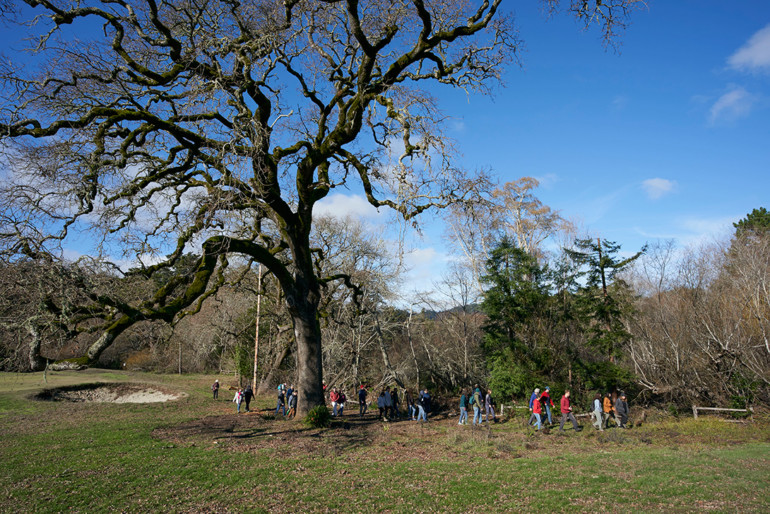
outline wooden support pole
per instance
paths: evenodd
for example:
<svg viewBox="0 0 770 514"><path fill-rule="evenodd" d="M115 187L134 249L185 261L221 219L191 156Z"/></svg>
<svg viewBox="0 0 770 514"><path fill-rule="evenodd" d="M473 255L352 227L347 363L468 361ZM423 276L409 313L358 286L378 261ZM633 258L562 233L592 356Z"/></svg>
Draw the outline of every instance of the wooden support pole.
<svg viewBox="0 0 770 514"><path fill-rule="evenodd" d="M256 394L258 385L257 386L258 372L258 356L260 325L261 304L262 282L262 266L260 263L258 273L258 290L255 335L254 367L252 387L255 395Z"/></svg>

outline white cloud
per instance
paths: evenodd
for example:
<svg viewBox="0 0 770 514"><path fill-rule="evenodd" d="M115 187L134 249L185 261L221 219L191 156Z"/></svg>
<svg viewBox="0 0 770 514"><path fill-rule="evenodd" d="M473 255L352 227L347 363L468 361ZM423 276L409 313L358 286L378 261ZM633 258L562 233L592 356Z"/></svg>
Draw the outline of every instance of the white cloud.
<svg viewBox="0 0 770 514"><path fill-rule="evenodd" d="M661 178L653 178L642 181L642 187L650 199L656 200L667 194L673 192L676 186L676 182Z"/></svg>
<svg viewBox="0 0 770 514"><path fill-rule="evenodd" d="M711 218L689 217L677 219L674 225L682 231L676 236L680 244L684 246L699 244L709 241L714 241L727 236L734 230L733 223L740 219L741 216L726 216Z"/></svg>
<svg viewBox="0 0 770 514"><path fill-rule="evenodd" d="M547 189L551 189L559 180L558 174L553 173L546 173L548 174L533 177L538 181L540 187Z"/></svg>
<svg viewBox="0 0 770 514"><path fill-rule="evenodd" d="M440 259L445 260L443 256L433 247L415 249L405 254L404 259L406 263L409 267L414 269L428 266L428 267Z"/></svg>
<svg viewBox="0 0 770 514"><path fill-rule="evenodd" d="M717 100L712 106L710 110L710 123L714 124L720 121L733 121L746 116L750 113L755 100L754 96L747 92L742 86L731 85L729 91L721 96Z"/></svg>
<svg viewBox="0 0 770 514"><path fill-rule="evenodd" d="M384 216L384 209L379 210L370 204L364 196L360 195L345 195L340 193L336 193L328 196L317 203L314 208L314 214L318 215L342 218L349 216L356 218L367 218L372 219Z"/></svg>
<svg viewBox="0 0 770 514"><path fill-rule="evenodd" d="M442 273L450 259L449 255L440 251L433 247L423 247L409 251L404 254L404 261L406 266L406 270L404 276L404 285L402 293L408 296L412 293L430 291L434 289L434 283Z"/></svg>
<svg viewBox="0 0 770 514"><path fill-rule="evenodd" d="M726 229L732 227L732 223L738 220L741 216L724 216L726 217L709 218L688 217L680 220L679 225L686 230L692 233L708 235L713 235L722 233Z"/></svg>
<svg viewBox="0 0 770 514"><path fill-rule="evenodd" d="M757 32L740 48L728 58L728 64L731 68L744 71L770 71L770 24Z"/></svg>

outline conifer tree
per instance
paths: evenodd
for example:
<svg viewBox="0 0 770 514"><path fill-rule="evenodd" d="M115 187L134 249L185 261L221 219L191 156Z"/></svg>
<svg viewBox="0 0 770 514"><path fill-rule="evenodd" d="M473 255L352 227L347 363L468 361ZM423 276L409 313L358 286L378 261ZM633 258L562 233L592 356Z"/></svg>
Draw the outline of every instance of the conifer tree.
<svg viewBox="0 0 770 514"><path fill-rule="evenodd" d="M624 326L623 319L630 314L631 305L627 285L621 280L617 278L617 274L642 255L646 250L646 246L629 258L621 259L617 255L622 245L610 241L586 238L575 240L577 250L565 249L566 253L581 270L577 275L578 279L585 277L585 283L579 286L576 299L576 314L586 333L588 344L609 358L613 363L621 345L629 339L630 335Z"/></svg>

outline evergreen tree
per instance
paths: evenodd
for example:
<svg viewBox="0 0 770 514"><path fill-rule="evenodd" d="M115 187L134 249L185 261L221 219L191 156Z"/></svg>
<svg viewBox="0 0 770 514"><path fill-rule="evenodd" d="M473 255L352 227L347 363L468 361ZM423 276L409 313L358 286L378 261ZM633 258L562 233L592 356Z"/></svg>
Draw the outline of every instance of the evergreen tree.
<svg viewBox="0 0 770 514"><path fill-rule="evenodd" d="M566 253L581 270L576 278L585 278L585 283L578 288L576 300L576 314L586 334L588 344L608 357L613 363L620 347L632 336L626 331L623 321L630 313L631 300L628 286L623 281L616 278L617 274L645 252L646 246L634 255L625 259L618 258L617 254L621 247L618 243L596 239L577 239L575 243L578 250L565 249Z"/></svg>
<svg viewBox="0 0 770 514"><path fill-rule="evenodd" d="M481 307L488 318L485 328L484 348L491 374L491 386L503 396L523 395L535 381L542 380L542 371L547 367L543 361L547 356L547 352L543 352L537 319L541 318L546 310L548 302L548 289L545 280L546 274L535 258L513 244L506 238L491 252L482 281L487 288Z"/></svg>
<svg viewBox="0 0 770 514"><path fill-rule="evenodd" d="M736 230L735 234L737 238L742 238L754 236L760 236L764 234L770 233L770 213L763 206L757 209L756 208L744 218L733 224Z"/></svg>

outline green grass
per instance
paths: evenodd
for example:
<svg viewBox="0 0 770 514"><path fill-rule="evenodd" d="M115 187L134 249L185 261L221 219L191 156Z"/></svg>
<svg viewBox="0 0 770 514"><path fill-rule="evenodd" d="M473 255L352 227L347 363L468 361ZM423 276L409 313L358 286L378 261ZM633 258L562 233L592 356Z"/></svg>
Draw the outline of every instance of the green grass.
<svg viewBox="0 0 770 514"><path fill-rule="evenodd" d="M34 376L17 378L14 387L0 374L0 454L1 512L206 511L367 511L583 511L681 511L702 510L764 512L770 510L770 429L762 419L749 426L725 423L715 419L668 419L625 432L531 434L518 424L509 423L493 426L489 440L485 431L473 432L451 420L431 423L424 430L415 424L371 425L365 439L352 444L345 438L355 429L347 430L338 422L329 430L299 432L300 423L261 421L261 426L239 425L231 434L203 435L180 440L157 437L156 429L171 428L209 416L232 417L233 407L228 401L211 402L208 397L209 376L130 375L129 379L156 383L186 391L190 396L175 402L139 405L32 402L27 398L42 386ZM78 375L48 376L62 385L77 382ZM82 382L100 381L99 372L80 375ZM303 443L321 438L322 443L310 452ZM259 401L260 407L269 407L270 397ZM123 380L127 377L111 376L104 381ZM229 392L222 391L221 400L229 400ZM237 419L258 420L255 416Z"/></svg>

